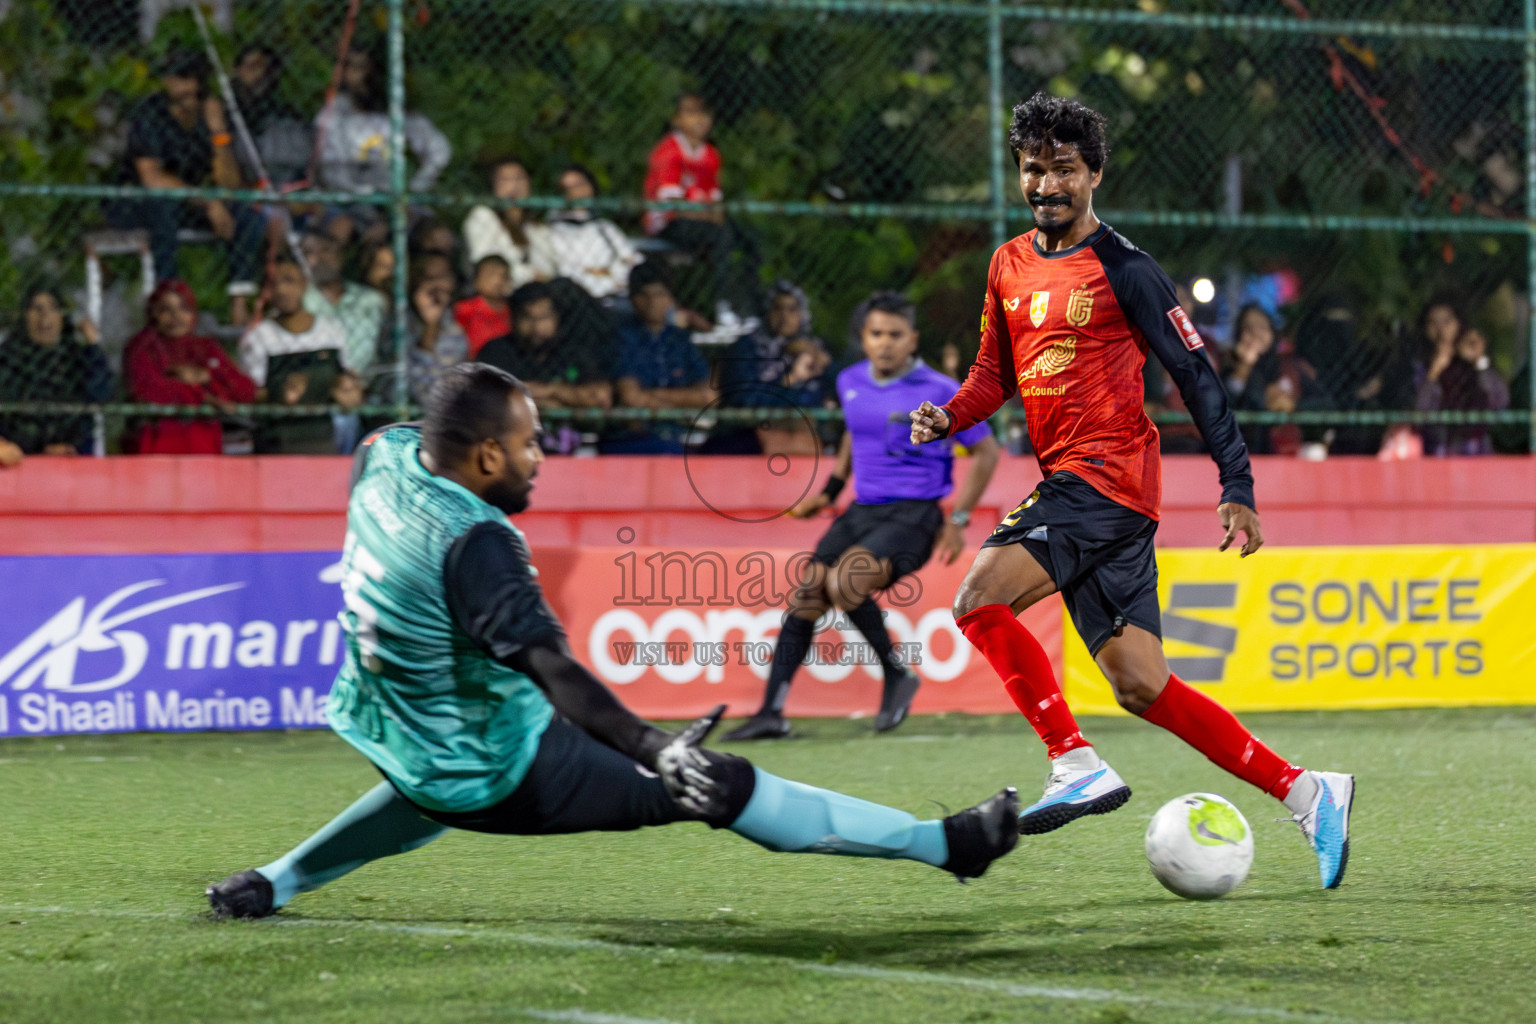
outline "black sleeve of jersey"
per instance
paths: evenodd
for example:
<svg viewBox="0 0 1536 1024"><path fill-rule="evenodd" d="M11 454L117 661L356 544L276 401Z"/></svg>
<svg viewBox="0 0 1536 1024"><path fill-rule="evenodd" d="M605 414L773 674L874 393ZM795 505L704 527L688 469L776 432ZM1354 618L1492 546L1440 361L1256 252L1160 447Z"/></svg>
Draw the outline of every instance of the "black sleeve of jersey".
<svg viewBox="0 0 1536 1024"><path fill-rule="evenodd" d="M545 599L532 569L526 550L513 530L497 522L483 522L471 528L452 544L445 561L444 574L447 603L455 622L474 642L494 658L503 663L532 642L551 637L564 637L564 629Z"/></svg>
<svg viewBox="0 0 1536 1024"><path fill-rule="evenodd" d="M488 521L473 527L451 545L445 564L445 587L450 611L459 627L494 659L529 676L544 691L558 711L597 740L649 767L654 767L655 757L671 736L645 722L628 710L599 679L572 657L562 627L533 576L526 549L510 528Z"/></svg>
<svg viewBox="0 0 1536 1024"><path fill-rule="evenodd" d="M1248 449L1229 406L1226 388L1201 349L1190 349L1170 313L1179 307L1173 282L1151 258L1112 232L1094 247L1116 299L1128 320L1140 329L1153 353L1168 371L1218 466L1222 486L1221 503L1233 502L1256 509Z"/></svg>

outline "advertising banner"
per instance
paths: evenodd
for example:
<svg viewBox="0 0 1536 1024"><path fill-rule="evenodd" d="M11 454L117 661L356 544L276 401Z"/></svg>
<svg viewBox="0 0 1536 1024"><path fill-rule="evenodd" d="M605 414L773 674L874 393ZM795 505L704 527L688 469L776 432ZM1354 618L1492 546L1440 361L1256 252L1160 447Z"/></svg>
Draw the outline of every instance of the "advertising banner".
<svg viewBox="0 0 1536 1024"><path fill-rule="evenodd" d="M325 699L344 653L337 552L223 554L20 557L0 559L0 736L41 736L96 732L323 727ZM658 718L692 717L723 701L737 715L757 709L788 592L807 555L790 549L725 549L685 552L636 547L543 549L533 552L549 600L566 625L573 650L639 714ZM881 597L892 639L926 683L914 703L918 712L1002 712L1012 707L992 671L958 632L948 610L969 558L950 566L931 564ZM789 698L789 714L800 716L874 714L880 699L880 668L852 625L831 615ZM1029 612L1025 620L1060 667L1061 607L1054 599Z"/></svg>
<svg viewBox="0 0 1536 1024"><path fill-rule="evenodd" d="M51 735L98 732L313 727L324 725L324 700L343 654L338 553L295 553L26 557L0 560L0 736Z"/></svg>
<svg viewBox="0 0 1536 1024"><path fill-rule="evenodd" d="M1247 560L1212 551L1166 550L1158 552L1164 645L1172 671L1235 710L1281 710L1532 703L1536 673L1536 544L1463 546L1390 546L1366 548L1266 548ZM1066 695L1075 711L1091 713L1118 711L1112 692L1068 622L1066 626Z"/></svg>
<svg viewBox="0 0 1536 1024"><path fill-rule="evenodd" d="M794 581L799 579L809 553L785 549L723 548L691 552L635 547L557 549L534 554L546 592L567 626L574 651L632 707L654 717L680 718L695 715L717 703L729 703L731 715L747 715L759 707L776 637ZM912 706L915 713L955 712L996 713L1015 710L994 671L961 634L950 612L954 596L972 559L968 552L950 567L933 560L919 572L896 582L879 600L892 641L925 682ZM785 710L791 716L873 715L880 705L882 670L855 627L840 614L829 611L812 654L797 676ZM1022 618L1061 670L1061 604L1054 597L1027 611Z"/></svg>

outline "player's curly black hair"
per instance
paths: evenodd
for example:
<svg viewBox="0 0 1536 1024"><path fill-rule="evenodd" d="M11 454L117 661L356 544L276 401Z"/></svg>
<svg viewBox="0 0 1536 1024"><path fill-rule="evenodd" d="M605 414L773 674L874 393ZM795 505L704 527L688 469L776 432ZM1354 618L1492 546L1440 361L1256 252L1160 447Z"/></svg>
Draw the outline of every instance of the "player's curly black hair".
<svg viewBox="0 0 1536 1024"><path fill-rule="evenodd" d="M1038 92L1014 108L1008 141L1017 161L1019 153L1033 153L1046 144L1054 145L1067 144L1076 146L1090 170L1096 173L1102 169L1110 150L1107 138L1107 120L1102 114L1076 100L1051 96L1043 92Z"/></svg>

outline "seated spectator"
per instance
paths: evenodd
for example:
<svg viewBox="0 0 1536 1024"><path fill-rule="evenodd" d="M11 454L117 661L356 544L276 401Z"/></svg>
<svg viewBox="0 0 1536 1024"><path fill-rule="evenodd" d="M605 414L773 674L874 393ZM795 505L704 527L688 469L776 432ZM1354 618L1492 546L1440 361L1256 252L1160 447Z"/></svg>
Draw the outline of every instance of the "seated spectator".
<svg viewBox="0 0 1536 1024"><path fill-rule="evenodd" d="M620 228L610 220L597 217L585 207L573 207L552 213L549 225L549 244L555 275L570 278L599 300L616 300L624 295L631 269L641 262L641 257ZM577 202L593 199L598 193L596 179L586 167L572 164L560 175L560 186L566 201Z"/></svg>
<svg viewBox="0 0 1536 1024"><path fill-rule="evenodd" d="M1317 372L1308 361L1300 358L1291 339L1278 334L1268 312L1257 304L1248 304L1240 309L1233 328L1233 345L1224 358L1222 372L1234 410L1290 413L1300 410L1326 409L1330 407L1329 395L1318 380ZM1300 452L1304 439L1304 431L1297 424L1279 424L1271 426L1249 425L1242 430L1250 450L1256 454L1292 455Z"/></svg>
<svg viewBox="0 0 1536 1024"><path fill-rule="evenodd" d="M609 338L598 344L574 344L561 317L553 289L547 283L533 282L518 289L511 298L514 326L511 332L488 342L479 352L478 360L506 370L524 382L540 408L609 408L613 403L611 375L616 361L616 348ZM579 436L569 424L546 424L545 450L568 454L579 445Z"/></svg>
<svg viewBox="0 0 1536 1024"><path fill-rule="evenodd" d="M366 244L359 250L358 263L362 283L380 294L384 299L386 312L393 308L396 264L395 254L391 243L387 238L379 241Z"/></svg>
<svg viewBox="0 0 1536 1024"><path fill-rule="evenodd" d="M222 103L206 91L209 66L203 54L188 50L173 50L160 64L162 89L139 103L130 114L127 146L114 183L156 189L196 187L204 184L236 189L242 185L240 169L231 149L232 138ZM210 230L227 245L232 320L243 325L248 315L248 298L256 292L257 273L266 229L264 218L250 205L211 200L154 199L110 199L105 206L107 220L118 229L147 229L158 280L179 277L177 230L186 226Z"/></svg>
<svg viewBox="0 0 1536 1024"><path fill-rule="evenodd" d="M325 190L361 194L387 191L391 184L390 124L382 62L368 48L354 44L345 57L339 93L320 111L315 123L318 136L318 185ZM451 158L452 150L448 139L424 114L407 112L404 124L405 143L418 164L408 184L411 191L430 191ZM359 203L335 212L328 229L345 244L358 231L368 240L378 240L389 230L384 207Z"/></svg>
<svg viewBox="0 0 1536 1024"><path fill-rule="evenodd" d="M347 335L341 323L325 315L316 315L304 307L308 284L300 266L286 253L274 263L270 281L270 316L247 331L239 345L241 365L261 391L261 397L268 403L291 406L329 403L339 373ZM326 453L334 444L331 417L327 416L278 417L267 422L257 436L257 451L265 453Z"/></svg>
<svg viewBox="0 0 1536 1024"><path fill-rule="evenodd" d="M330 398L341 409L332 414L334 453L345 455L352 455L363 435L362 420L358 410L366 401L362 376L350 370L344 370L338 375L332 388Z"/></svg>
<svg viewBox="0 0 1536 1024"><path fill-rule="evenodd" d="M448 224L434 216L424 216L419 219L409 233L408 242L408 252L413 257L429 254L446 256L456 269L461 267L460 253L461 245L458 236Z"/></svg>
<svg viewBox="0 0 1536 1024"><path fill-rule="evenodd" d="M1395 347L1383 338L1362 340L1357 333L1357 316L1352 299L1339 294L1324 294L1301 319L1296 334L1296 356L1315 371L1314 385L1318 395L1316 408L1355 411L1400 411L1411 407L1413 395L1411 378ZM1332 454L1376 455L1380 448L1384 431L1377 425L1342 425L1322 433Z"/></svg>
<svg viewBox="0 0 1536 1024"><path fill-rule="evenodd" d="M498 254L490 254L476 262L473 284L475 294L454 304L453 310L454 318L463 329L468 343L468 356L473 359L484 345L493 338L511 333L513 329L512 314L508 299L511 292L511 273L505 258Z"/></svg>
<svg viewBox="0 0 1536 1024"><path fill-rule="evenodd" d="M302 113L281 97L278 87L282 76L283 59L276 49L263 43L249 43L240 50L232 67L231 82L234 97L255 147L255 153L249 151L243 140L235 138L236 154L247 181L254 183L260 180L263 167L272 186L287 185L305 178L313 146L313 134Z"/></svg>
<svg viewBox="0 0 1536 1024"><path fill-rule="evenodd" d="M654 262L643 263L631 273L628 284L636 318L620 329L616 399L620 407L663 409L701 409L715 401L708 363L692 342L690 333L669 323L675 303L664 269ZM609 454L681 453L689 428L686 423L670 422L644 426L633 423L625 433L604 439L600 450Z"/></svg>
<svg viewBox="0 0 1536 1024"><path fill-rule="evenodd" d="M147 302L147 323L127 344L124 355L124 374L131 400L138 402L185 405L211 404L222 409L256 400L256 384L239 369L217 340L194 334L197 313L195 297L189 287L177 279L159 284ZM166 418L141 422L133 449L140 454L221 454L223 450L222 424L215 418Z"/></svg>
<svg viewBox="0 0 1536 1024"><path fill-rule="evenodd" d="M416 403L421 404L443 371L468 359L468 339L452 312L453 298L458 286L458 277L449 258L436 253L428 253L413 260L408 284L409 304L406 317L407 335L406 365L408 394ZM398 367L386 352L370 389L377 402L389 403L398 401Z"/></svg>
<svg viewBox="0 0 1536 1024"><path fill-rule="evenodd" d="M831 374L831 359L817 338L802 337L790 342L784 354L785 371L777 383L784 402L791 407L804 411L836 408L835 374ZM800 418L767 420L755 430L759 449L763 454L813 455L823 449L823 439L817 425Z"/></svg>
<svg viewBox="0 0 1536 1024"><path fill-rule="evenodd" d="M80 331L72 324L61 292L52 286L33 286L24 295L21 321L0 348L0 401L105 402L112 397L114 379L93 327ZM90 454L93 449L92 422L90 416L76 415L0 413L0 440L16 449L10 456L41 454L50 455Z"/></svg>
<svg viewBox="0 0 1536 1024"><path fill-rule="evenodd" d="M517 204L496 209L481 204L472 208L463 225L462 231L469 260L477 264L486 256L497 255L505 260L510 272L511 289L515 289L534 280L546 280L555 275L555 260L551 250L550 229L527 218L524 210ZM501 157L489 167L491 192L500 201L515 203L531 195L530 178L524 165L515 157Z"/></svg>
<svg viewBox="0 0 1536 1024"><path fill-rule="evenodd" d="M751 394L756 384L777 385L787 370L786 353L792 342L805 339L823 354L823 373L835 384L831 356L823 340L811 334L811 311L805 294L797 285L781 279L769 289L766 297L767 313L764 323L751 333L740 337L730 345L720 360L719 386L725 403L734 405L751 404ZM741 391L740 401L732 395Z"/></svg>
<svg viewBox="0 0 1536 1024"><path fill-rule="evenodd" d="M773 284L766 295L766 322L750 334L736 338L716 363L716 379L723 405L742 408L799 405L796 395L812 383L830 398L835 392L835 368L824 341L810 333L811 315L808 301L802 289L784 279ZM798 437L804 433L804 421L777 421L756 429L722 429L707 442L707 450L713 454L750 454L782 451L787 439L776 434L787 431ZM795 368L790 356L790 352L814 351L815 382L797 381L796 387L786 390L785 379ZM823 404L819 399L801 408L818 408Z"/></svg>
<svg viewBox="0 0 1536 1024"><path fill-rule="evenodd" d="M305 233L300 243L301 252L308 267L310 284L304 295L304 308L319 317L325 317L339 323L344 331L345 341L341 354L342 367L360 374L366 372L376 360L379 340L387 310L386 297L372 287L342 279L342 249L331 236L317 229Z"/></svg>
<svg viewBox="0 0 1536 1024"><path fill-rule="evenodd" d="M1491 365L1484 336L1469 324L1455 299L1447 294L1433 297L1421 315L1421 329L1425 338L1424 354L1416 370L1418 379L1415 407L1421 410L1489 411L1508 408L1510 396L1507 384ZM1425 425L1422 430L1425 454L1437 456L1489 454L1493 449L1486 425Z"/></svg>
<svg viewBox="0 0 1536 1024"><path fill-rule="evenodd" d="M751 312L755 301L757 263L748 241L718 206L702 210L651 210L645 214L645 230L703 261L711 269L712 293L709 297L720 325L731 326ZM717 204L724 198L719 182L721 159L718 150L707 140L713 126L713 112L701 95L686 92L678 97L669 125L670 129L651 151L644 186L645 199L655 201L681 201ZM738 254L743 266L735 266Z"/></svg>

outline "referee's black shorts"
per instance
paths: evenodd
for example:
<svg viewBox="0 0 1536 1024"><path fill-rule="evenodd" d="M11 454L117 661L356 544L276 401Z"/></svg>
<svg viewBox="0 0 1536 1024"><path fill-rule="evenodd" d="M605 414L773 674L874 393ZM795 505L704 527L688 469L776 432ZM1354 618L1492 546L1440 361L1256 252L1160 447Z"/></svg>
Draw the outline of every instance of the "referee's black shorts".
<svg viewBox="0 0 1536 1024"><path fill-rule="evenodd" d="M522 782L508 797L486 809L458 812L439 811L415 805L420 814L449 827L494 834L545 835L600 831L622 831L699 819L675 802L658 775L599 741L557 713L542 736L535 758ZM707 754L729 772L730 807L720 820L705 820L713 827L723 827L736 819L752 794L755 776L749 761L710 750Z"/></svg>
<svg viewBox="0 0 1536 1024"><path fill-rule="evenodd" d="M889 559L892 566L890 583L921 568L930 557L944 523L943 514L936 500L906 500L882 504L851 504L835 521L818 543L814 553L814 560L828 566L833 565L845 552L856 546L868 549L881 561Z"/></svg>
<svg viewBox="0 0 1536 1024"><path fill-rule="evenodd" d="M1157 521L1108 499L1076 475L1059 471L1044 481L1026 501L1010 512L982 545L989 548L1021 543L1043 566L1056 584L1075 626L1093 656L1127 623L1161 636L1154 543Z"/></svg>

